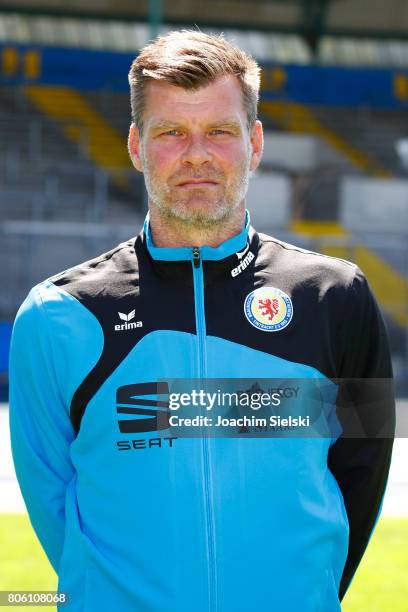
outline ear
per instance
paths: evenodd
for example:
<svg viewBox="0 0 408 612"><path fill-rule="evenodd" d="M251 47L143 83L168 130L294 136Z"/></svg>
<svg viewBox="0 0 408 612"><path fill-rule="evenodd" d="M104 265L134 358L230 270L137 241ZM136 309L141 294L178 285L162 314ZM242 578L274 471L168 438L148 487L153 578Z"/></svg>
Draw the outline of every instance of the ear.
<svg viewBox="0 0 408 612"><path fill-rule="evenodd" d="M129 155L134 166L138 171L143 172L142 162L141 159L140 154L141 140L138 128L136 126L134 123L132 123L129 130L128 143L128 149Z"/></svg>
<svg viewBox="0 0 408 612"><path fill-rule="evenodd" d="M257 168L261 160L263 151L263 130L262 123L257 119L251 131L250 137L252 150L250 169L252 172Z"/></svg>

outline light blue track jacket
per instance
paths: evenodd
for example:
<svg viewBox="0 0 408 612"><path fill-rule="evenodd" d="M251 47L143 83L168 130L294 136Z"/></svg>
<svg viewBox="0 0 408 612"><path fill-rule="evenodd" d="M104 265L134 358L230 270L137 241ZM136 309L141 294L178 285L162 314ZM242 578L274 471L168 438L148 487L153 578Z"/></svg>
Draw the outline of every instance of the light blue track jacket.
<svg viewBox="0 0 408 612"><path fill-rule="evenodd" d="M327 437L185 437L158 427L157 381L176 379L316 379L392 377L388 347L381 316L361 271L352 264L300 249L258 233L247 223L241 233L216 247L161 249L151 243L148 217L143 232L111 251L35 285L18 312L13 331L10 364L10 426L15 467L32 525L59 579L59 590L68 593L67 612L257 612L336 612L362 556L379 513L390 462L392 438L351 439Z"/></svg>

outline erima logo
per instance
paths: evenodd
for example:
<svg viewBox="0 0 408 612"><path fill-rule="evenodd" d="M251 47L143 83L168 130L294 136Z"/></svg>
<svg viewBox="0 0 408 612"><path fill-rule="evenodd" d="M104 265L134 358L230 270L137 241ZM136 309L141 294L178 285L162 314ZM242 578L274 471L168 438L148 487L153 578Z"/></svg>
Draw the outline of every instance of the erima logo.
<svg viewBox="0 0 408 612"><path fill-rule="evenodd" d="M250 262L255 258L254 254L250 251L249 251L239 264L239 265L231 270L231 276L234 277L238 275L249 266Z"/></svg>
<svg viewBox="0 0 408 612"><path fill-rule="evenodd" d="M118 313L121 320L125 321L125 323L115 325L115 331L120 331L138 328L143 326L142 321L132 321L135 317L135 309L130 312L131 313L126 314L119 312Z"/></svg>

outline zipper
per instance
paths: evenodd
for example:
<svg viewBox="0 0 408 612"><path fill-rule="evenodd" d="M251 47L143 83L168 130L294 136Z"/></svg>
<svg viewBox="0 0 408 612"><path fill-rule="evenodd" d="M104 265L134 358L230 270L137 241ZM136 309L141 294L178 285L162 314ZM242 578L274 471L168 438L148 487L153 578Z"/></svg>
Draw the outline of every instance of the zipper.
<svg viewBox="0 0 408 612"><path fill-rule="evenodd" d="M197 339L197 353L198 375L200 379L206 377L205 338L206 333L205 324L204 299L204 286L203 271L200 251L199 247L194 247L192 251L193 265L194 298L195 302L196 327Z"/></svg>
<svg viewBox="0 0 408 612"><path fill-rule="evenodd" d="M209 608L210 612L215 612L217 608L216 595L215 543L214 532L214 520L212 506L212 498L211 494L212 486L212 477L211 472L209 443L205 434L202 439L205 502L206 506L207 538L209 564ZM206 332L204 300L204 279L200 248L198 247L193 247L192 252L193 275L195 310L197 341L197 356L198 376L200 381L206 378L206 346L205 342Z"/></svg>

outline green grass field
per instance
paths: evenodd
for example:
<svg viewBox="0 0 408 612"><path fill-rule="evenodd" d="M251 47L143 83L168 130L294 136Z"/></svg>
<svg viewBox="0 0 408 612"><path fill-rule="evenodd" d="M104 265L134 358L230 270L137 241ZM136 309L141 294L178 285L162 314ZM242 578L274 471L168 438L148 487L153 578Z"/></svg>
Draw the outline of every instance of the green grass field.
<svg viewBox="0 0 408 612"><path fill-rule="evenodd" d="M408 519L387 519L380 520L363 561L344 601L342 608L344 612L407 612L408 608ZM25 515L2 514L0 518L0 590L56 590L57 578L43 552ZM52 607L35 606L35 610L51 610ZM2 607L1 610L17 611L17 607Z"/></svg>

